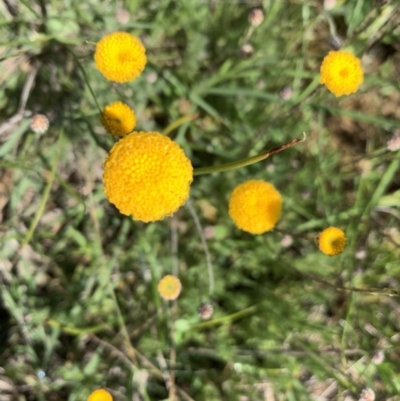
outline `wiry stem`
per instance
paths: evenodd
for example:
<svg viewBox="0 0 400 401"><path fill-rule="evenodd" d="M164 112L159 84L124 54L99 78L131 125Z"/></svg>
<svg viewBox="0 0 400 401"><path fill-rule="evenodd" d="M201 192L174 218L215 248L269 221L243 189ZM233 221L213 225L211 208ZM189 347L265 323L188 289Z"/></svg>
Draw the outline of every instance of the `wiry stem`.
<svg viewBox="0 0 400 401"><path fill-rule="evenodd" d="M233 162L221 165L198 168L194 170L194 175L199 175L208 174L216 172L228 171L250 165L266 159L271 156L297 144L302 142L306 139L306 135L307 134L303 133L303 139L295 139L285 144L267 151L261 153L261 154L243 159Z"/></svg>

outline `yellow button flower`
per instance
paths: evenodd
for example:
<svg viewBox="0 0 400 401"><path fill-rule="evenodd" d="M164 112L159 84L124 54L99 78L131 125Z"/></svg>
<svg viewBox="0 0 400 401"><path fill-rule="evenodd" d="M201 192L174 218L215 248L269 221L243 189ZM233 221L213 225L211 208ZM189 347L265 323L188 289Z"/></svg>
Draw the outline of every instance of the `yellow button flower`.
<svg viewBox="0 0 400 401"><path fill-rule="evenodd" d="M107 131L113 135L118 136L124 136L132 132L136 124L136 116L133 110L126 104L120 101L118 101L105 106L100 117L101 122Z"/></svg>
<svg viewBox="0 0 400 401"><path fill-rule="evenodd" d="M321 232L318 238L318 242L319 248L323 253L330 256L334 256L340 254L344 250L346 243L346 237L344 232L340 229L336 227L329 227Z"/></svg>
<svg viewBox="0 0 400 401"><path fill-rule="evenodd" d="M144 47L138 38L126 32L115 32L105 36L97 43L94 58L97 69L104 75L106 79L122 83L134 80L141 74L147 61Z"/></svg>
<svg viewBox="0 0 400 401"><path fill-rule="evenodd" d="M113 399L110 393L107 391L103 389L97 389L89 395L87 401L113 401Z"/></svg>
<svg viewBox="0 0 400 401"><path fill-rule="evenodd" d="M325 84L328 89L337 97L344 95L348 95L356 92L361 84L363 83L363 71L360 60L351 53L347 51L340 50L338 51L330 51L323 61L320 70L320 83Z"/></svg>
<svg viewBox="0 0 400 401"><path fill-rule="evenodd" d="M238 228L253 234L260 234L272 230L281 216L282 204L282 199L280 194L271 183L260 180L249 180L237 186L232 193L229 202L229 214Z"/></svg>
<svg viewBox="0 0 400 401"><path fill-rule="evenodd" d="M193 179L193 169L190 161L179 146L169 138L156 132L133 132L120 140L112 148L109 155L104 164L103 182L105 194L109 201L115 205L123 215L132 215L134 219L146 222L156 221L173 214L184 204L188 197L191 183Z"/></svg>
<svg viewBox="0 0 400 401"><path fill-rule="evenodd" d="M166 275L159 281L158 286L158 291L161 297L166 300L173 300L177 299L180 294L182 287L180 280L176 277L172 275Z"/></svg>

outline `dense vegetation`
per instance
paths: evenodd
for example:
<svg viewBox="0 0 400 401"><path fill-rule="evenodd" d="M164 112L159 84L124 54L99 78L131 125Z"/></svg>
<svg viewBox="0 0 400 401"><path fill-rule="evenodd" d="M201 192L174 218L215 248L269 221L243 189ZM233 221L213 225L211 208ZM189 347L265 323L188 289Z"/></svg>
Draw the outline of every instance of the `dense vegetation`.
<svg viewBox="0 0 400 401"><path fill-rule="evenodd" d="M111 1L85 0L7 0L0 4L0 400L85 401L94 388L105 387L116 400L294 400L373 399L362 389L371 388L379 400L400 400L400 307L399 303L400 257L400 91L400 13L397 1L351 0L300 1L140 0ZM307 134L306 140L259 163L231 171L194 177L189 200L173 217L146 224L122 215L105 197L102 183L103 161L116 139L106 133L100 122L98 108L119 99L136 110L138 130L165 132L183 148L195 168L227 163L261 153ZM254 236L238 229L228 215L228 200L235 186L252 178L271 182L283 196L283 213L274 231ZM112 31L127 31L141 38L149 59L143 74L132 83L118 84L105 80L92 61L96 42ZM355 95L336 97L319 83L319 68L329 49L349 49L363 61L364 83ZM318 250L317 235L328 226L339 226L348 236L344 252L332 258ZM165 274L179 275L183 291L177 301L164 301L157 292L157 283ZM35 133L30 126L32 114L45 114L51 123L46 133ZM197 310L202 302L215 309L211 319L202 319Z"/></svg>

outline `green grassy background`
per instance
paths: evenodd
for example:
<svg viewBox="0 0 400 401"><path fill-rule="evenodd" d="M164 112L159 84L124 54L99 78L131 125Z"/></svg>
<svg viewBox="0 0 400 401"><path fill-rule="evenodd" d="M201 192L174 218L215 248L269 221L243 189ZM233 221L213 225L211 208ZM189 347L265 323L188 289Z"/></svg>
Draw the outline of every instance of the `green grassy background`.
<svg viewBox="0 0 400 401"><path fill-rule="evenodd" d="M400 20L398 1L347 0L328 11L321 1L134 0L130 1L11 0L0 4L0 392L0 400L83 401L94 388L106 387L116 400L309 400L358 399L362 388L371 387L379 400L400 400L399 304L400 254L400 153L387 151L386 142L400 127ZM183 147L195 168L226 163L261 152L307 134L306 141L267 160L239 170L196 177L192 185L190 201L171 218L147 225L121 215L105 198L101 181L103 160L114 141L101 127L98 110L86 83L90 83L100 107L119 99L133 107L138 117L137 129L161 131L184 115L199 115L168 134ZM226 204L234 186L252 177L272 182L284 197L284 213L275 231L254 237L237 229L229 218ZM121 29L139 36L147 49L148 63L142 77L121 86L105 80L93 64L94 45L104 34ZM356 95L337 99L318 83L320 62L337 39L363 59L366 71L365 82ZM332 258L319 253L315 236L330 224L343 228L349 240L342 255ZM172 272L180 277L184 289L175 303L163 303L156 290L158 279ZM47 134L36 134L29 128L30 114L43 113L51 120ZM196 312L200 302L210 302L215 310L212 319L203 322ZM247 16L255 6L264 9L264 22L252 29ZM214 291L211 295L208 259L212 262ZM121 21L121 9L129 13L129 22ZM281 97L283 87L292 92L289 99ZM205 249L199 230L208 242Z"/></svg>

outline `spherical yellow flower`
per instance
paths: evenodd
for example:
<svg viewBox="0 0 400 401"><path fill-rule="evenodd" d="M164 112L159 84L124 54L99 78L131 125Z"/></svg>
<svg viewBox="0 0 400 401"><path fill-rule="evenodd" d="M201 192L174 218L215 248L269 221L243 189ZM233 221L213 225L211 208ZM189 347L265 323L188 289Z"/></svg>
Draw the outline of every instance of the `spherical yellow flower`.
<svg viewBox="0 0 400 401"><path fill-rule="evenodd" d="M176 277L172 275L166 275L159 281L158 286L158 291L161 297L166 300L173 300L177 299L180 294L182 287L180 280Z"/></svg>
<svg viewBox="0 0 400 401"><path fill-rule="evenodd" d="M330 256L334 256L340 254L344 250L346 243L346 237L344 232L340 229L336 227L329 227L321 232L318 238L318 242L319 248L323 253Z"/></svg>
<svg viewBox="0 0 400 401"><path fill-rule="evenodd" d="M323 61L320 70L320 83L325 84L328 89L337 97L344 95L348 95L357 91L359 87L363 82L363 71L360 60L351 53L347 51L340 50L338 51L330 51Z"/></svg>
<svg viewBox="0 0 400 401"><path fill-rule="evenodd" d="M238 228L253 234L260 234L272 230L281 216L282 204L282 199L280 194L271 183L266 182L262 180L249 180L237 186L232 193L229 202L229 214Z"/></svg>
<svg viewBox="0 0 400 401"><path fill-rule="evenodd" d="M124 136L132 132L136 124L136 116L133 110L126 104L120 101L118 101L105 106L100 117L101 122L107 131L113 135L118 136Z"/></svg>
<svg viewBox="0 0 400 401"><path fill-rule="evenodd" d="M113 399L110 393L107 391L103 389L97 389L89 395L87 401L113 401Z"/></svg>
<svg viewBox="0 0 400 401"><path fill-rule="evenodd" d="M191 183L193 179L193 169L190 161L179 146L169 138L156 132L133 132L118 141L111 150L109 155L104 164L103 182L105 194L109 201L115 205L123 215L132 215L134 219L149 222L159 220L174 213L184 204L188 197Z"/></svg>
<svg viewBox="0 0 400 401"><path fill-rule="evenodd" d="M144 47L138 38L126 32L115 32L105 36L97 43L94 58L97 69L104 75L106 79L122 83L134 80L141 74L147 61Z"/></svg>

